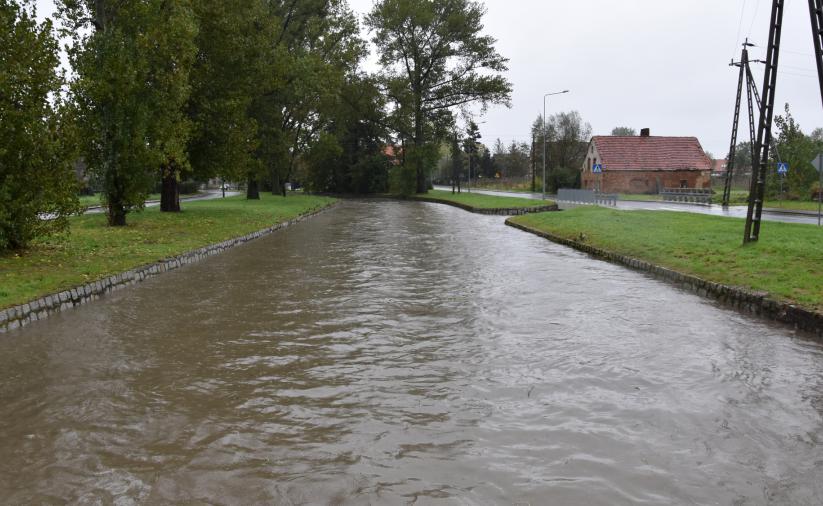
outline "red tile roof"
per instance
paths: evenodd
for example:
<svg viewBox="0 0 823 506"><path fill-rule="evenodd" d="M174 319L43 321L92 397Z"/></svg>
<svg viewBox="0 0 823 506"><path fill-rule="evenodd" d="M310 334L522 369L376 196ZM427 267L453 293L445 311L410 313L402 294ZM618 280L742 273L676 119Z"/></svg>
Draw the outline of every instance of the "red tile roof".
<svg viewBox="0 0 823 506"><path fill-rule="evenodd" d="M703 170L708 171L712 169L712 160L707 157L697 138L693 137L669 137L651 136L647 137L635 136L595 136L592 140L596 147L605 170Z"/></svg>

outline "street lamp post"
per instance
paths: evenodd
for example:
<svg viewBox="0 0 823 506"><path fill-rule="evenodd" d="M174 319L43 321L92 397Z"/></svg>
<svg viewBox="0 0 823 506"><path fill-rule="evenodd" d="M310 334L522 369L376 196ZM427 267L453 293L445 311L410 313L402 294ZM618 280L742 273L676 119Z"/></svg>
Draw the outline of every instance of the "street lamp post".
<svg viewBox="0 0 823 506"><path fill-rule="evenodd" d="M543 126L543 160L542 162L543 166L542 195L542 199L546 200L546 156L547 152L546 119L546 98L550 96L568 93L570 90L565 90L560 92L548 93L543 96L543 116L542 120Z"/></svg>

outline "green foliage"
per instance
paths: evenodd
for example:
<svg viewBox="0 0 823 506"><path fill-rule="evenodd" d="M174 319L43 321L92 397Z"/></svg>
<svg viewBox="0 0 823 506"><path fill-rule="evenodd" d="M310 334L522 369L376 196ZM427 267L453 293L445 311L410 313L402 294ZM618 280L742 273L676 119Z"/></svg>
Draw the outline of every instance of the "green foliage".
<svg viewBox="0 0 823 506"><path fill-rule="evenodd" d="M409 165L400 165L391 168L389 172L389 192L396 195L407 196L414 195L417 191L417 179L416 172L413 166Z"/></svg>
<svg viewBox="0 0 823 506"><path fill-rule="evenodd" d="M199 0L193 5L199 30L196 40L197 54L191 76L191 90L188 112L194 127L189 147L189 157L197 179L217 177L227 180L242 180L260 168L254 156L257 145L257 123L250 114L253 101L261 93L263 67L268 53L263 49L266 40L263 23L267 20L265 4L260 0Z"/></svg>
<svg viewBox="0 0 823 506"><path fill-rule="evenodd" d="M271 34L267 39L276 41L263 69L264 90L254 102L254 117L258 123L259 143L256 154L272 183L273 189L283 191L283 184L294 176L300 155L318 139L318 132L335 130L334 135L340 137L347 127L331 127L331 123L339 123L348 113L341 105L344 95L354 96L348 91L358 63L366 53L356 18L342 0L307 0L299 2L273 2L269 4L269 27ZM332 187L337 187L339 178L334 176ZM327 191L342 191L342 188L328 187ZM339 142L345 146L345 141L338 137ZM316 166L312 174L318 175Z"/></svg>
<svg viewBox="0 0 823 506"><path fill-rule="evenodd" d="M318 138L309 145L309 154L304 160L307 166L307 187L313 190L341 193L382 193L388 190L388 159L383 153L383 139L387 136L383 125L384 120L383 99L373 80L360 76L350 76L337 91L333 102L324 108L325 125ZM333 159L321 160L313 153L329 142L328 136L332 136L340 150Z"/></svg>
<svg viewBox="0 0 823 506"><path fill-rule="evenodd" d="M307 188L312 191L319 192L346 192L338 188L339 174L343 149L335 136L330 133L322 132L305 155L305 162L307 166Z"/></svg>
<svg viewBox="0 0 823 506"><path fill-rule="evenodd" d="M451 121L450 109L471 103L480 103L483 108L493 103L509 104L511 85L500 73L507 70L507 60L496 52L494 38L482 35L482 19L486 12L481 3L468 0L379 0L365 20L374 33L373 41L378 48L380 64L385 68L381 76L389 95L395 104L394 127L402 138L411 139L417 148L437 140L435 133L444 134L446 125ZM426 172L430 167L423 164L422 157L406 162L415 162L417 192L426 192Z"/></svg>
<svg viewBox="0 0 823 506"><path fill-rule="evenodd" d="M812 186L818 179L819 175L811 163L818 153L823 153L823 143L805 135L791 114L789 106L786 103L784 116L775 116L775 123L779 132L776 142L781 161L790 163L790 169L785 181L784 188L789 198L807 200L811 198ZM776 172L777 154L772 150L772 161L767 172L767 195L773 199L779 194L780 182Z"/></svg>
<svg viewBox="0 0 823 506"><path fill-rule="evenodd" d="M71 88L85 145L82 149L90 170L101 181L110 225L123 226L128 212L142 207L161 166L171 164L184 169L187 165L186 149L189 127L182 110L189 96L188 80L195 49L196 25L189 0L170 2L162 0L126 0L119 2L101 2L94 0L63 0L59 7L67 32L74 38L68 54L77 77Z"/></svg>
<svg viewBox="0 0 823 506"><path fill-rule="evenodd" d="M30 5L22 5L12 0L0 0L0 250L24 248L36 237L62 230L68 226L67 216L80 209L77 197L78 186L73 167L72 132L61 102L60 91L63 78L56 71L59 61L57 40L52 33L51 22L37 24ZM53 107L49 101L50 97L56 103ZM49 215L50 219L41 219L43 215Z"/></svg>
<svg viewBox="0 0 823 506"><path fill-rule="evenodd" d="M636 130L632 128L628 127L615 127L610 134L613 136L636 136L637 134Z"/></svg>

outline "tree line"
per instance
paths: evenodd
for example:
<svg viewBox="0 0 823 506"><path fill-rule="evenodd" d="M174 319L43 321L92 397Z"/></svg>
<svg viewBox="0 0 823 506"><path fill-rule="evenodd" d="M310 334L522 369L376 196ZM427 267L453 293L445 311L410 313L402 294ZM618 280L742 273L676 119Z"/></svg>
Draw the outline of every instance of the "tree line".
<svg viewBox="0 0 823 506"><path fill-rule="evenodd" d="M298 178L311 191L358 193L393 191L407 193L424 191L441 142L450 137L460 108L510 102L511 85L504 76L507 60L495 50L495 39L482 33L485 6L473 0L378 0L364 20L382 70L369 75L361 67L370 50L357 17L342 0L58 0L56 20L37 21L32 0L0 0L0 239L0 249L22 249L36 237L66 228L69 216L79 211L77 173L83 169L99 186L110 226L126 226L128 213L141 210L149 193L160 185L162 212L179 212L179 183L186 179L244 182L248 199L258 199L262 190L286 196L285 183ZM68 74L60 67L60 41L67 41ZM387 157L387 146L398 156Z"/></svg>
<svg viewBox="0 0 823 506"><path fill-rule="evenodd" d="M532 122L529 141L512 140L508 144L497 138L490 147L479 141L480 137L476 123L470 120L464 133L453 132L452 139L441 148L441 158L437 175L438 183L452 183L456 191L460 189L460 184L471 176L472 181L479 180L481 184L485 181L500 179L510 182L530 179L530 186L533 191L542 186L542 172L545 158L547 191L554 192L560 188L576 188L580 186L580 167L583 162L592 133L591 125L584 120L578 111L570 111L548 116L544 122L541 114Z"/></svg>

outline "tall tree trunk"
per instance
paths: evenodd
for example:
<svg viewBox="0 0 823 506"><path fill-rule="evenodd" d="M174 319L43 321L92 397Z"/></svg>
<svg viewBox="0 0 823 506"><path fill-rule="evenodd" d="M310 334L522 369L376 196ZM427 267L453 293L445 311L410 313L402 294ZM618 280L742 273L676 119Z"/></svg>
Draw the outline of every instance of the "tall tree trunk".
<svg viewBox="0 0 823 506"><path fill-rule="evenodd" d="M107 218L109 226L116 227L121 227L126 226L126 211L124 206L118 201L114 201L110 200L108 204Z"/></svg>
<svg viewBox="0 0 823 506"><path fill-rule="evenodd" d="M260 200L259 184L258 180L251 176L249 176L247 186L247 194L246 196L248 200Z"/></svg>
<svg viewBox="0 0 823 506"><path fill-rule="evenodd" d="M415 150L416 189L417 193L427 193L427 187L425 179L425 172L423 164L424 161L422 156L424 144L424 137L422 103L420 98L416 98L415 109L415 136L414 140Z"/></svg>
<svg viewBox="0 0 823 506"><path fill-rule="evenodd" d="M281 179L279 172L276 170L272 170L272 196L281 196L285 197L285 185Z"/></svg>
<svg viewBox="0 0 823 506"><path fill-rule="evenodd" d="M173 164L168 164L162 168L162 179L161 200L160 207L162 212L180 212L180 201L178 179L178 173Z"/></svg>

